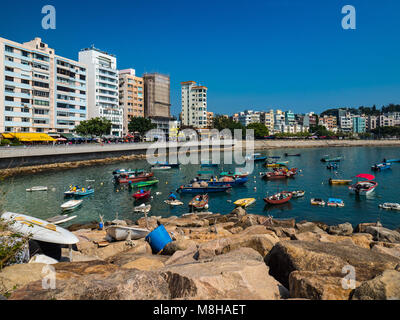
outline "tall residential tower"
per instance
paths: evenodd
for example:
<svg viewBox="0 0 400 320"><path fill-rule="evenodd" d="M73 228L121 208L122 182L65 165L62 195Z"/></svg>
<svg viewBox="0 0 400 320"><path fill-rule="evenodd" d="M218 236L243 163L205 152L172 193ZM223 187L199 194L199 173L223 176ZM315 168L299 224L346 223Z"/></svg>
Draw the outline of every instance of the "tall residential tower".
<svg viewBox="0 0 400 320"><path fill-rule="evenodd" d="M90 119L98 117L104 117L112 122L111 136L122 137L123 133L123 108L119 104L119 89L118 85L119 81L119 77L117 67L117 60L115 56L92 47L90 48L81 50L79 53L79 62L85 65L88 71L88 77L87 81L88 85L88 115Z"/></svg>
<svg viewBox="0 0 400 320"><path fill-rule="evenodd" d="M196 82L191 81L181 83L182 91L182 111L181 115L182 119L182 124L186 126L192 126L196 128L207 128L207 98L208 88L204 86L199 86Z"/></svg>

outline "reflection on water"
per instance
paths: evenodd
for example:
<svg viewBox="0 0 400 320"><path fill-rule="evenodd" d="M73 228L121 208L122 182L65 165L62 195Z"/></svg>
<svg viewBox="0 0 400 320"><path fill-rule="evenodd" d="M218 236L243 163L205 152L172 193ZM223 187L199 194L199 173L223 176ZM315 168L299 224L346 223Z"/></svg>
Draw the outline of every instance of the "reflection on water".
<svg viewBox="0 0 400 320"><path fill-rule="evenodd" d="M349 222L355 225L361 222L375 222L379 220L388 228L398 228L400 224L400 213L393 211L385 211L378 208L379 204L385 202L400 202L400 192L398 185L400 178L400 163L393 165L391 170L374 173L379 184L375 193L367 197L351 195L348 190L348 186L331 186L328 182L330 178L352 179L356 181L355 176L360 173L371 173L371 166L385 158L400 158L398 148L387 147L381 148L338 148L289 150L271 150L260 153L270 156L280 156L285 161L289 161L289 165L303 170L295 179L268 181L261 180L260 173L268 170L259 163L255 163L255 170L250 176L246 186L232 189L230 193L210 194L210 212L226 214L232 211L236 200L244 198L256 198L256 203L247 209L249 213L275 216L282 219L293 218L300 220L320 221L330 224ZM146 161L139 160L117 164L75 169L58 172L48 172L35 175L15 177L0 184L1 188L8 192L4 200L6 210L26 214L45 219L61 214L60 205L67 201L63 194L71 184L83 187L93 186L96 194L83 198L85 203L72 214L79 217L70 223L93 221L99 221L99 215L104 215L106 220L114 220L117 214L120 219L137 219L141 216L134 213L133 208L137 205L131 195L138 190L129 190L127 186L114 184L112 172L118 168L149 169L150 165ZM152 188L152 198L147 202L153 206L150 215L166 217L191 212L187 204L196 195L186 194L178 195L178 199L184 202L184 206L172 207L164 203L170 192L175 192L177 188L193 179L200 170L206 170L198 165L185 165L178 169L154 172L160 183ZM277 207L265 207L264 197L285 190L289 191L306 190L305 198L292 199L290 203ZM344 199L345 208L313 207L310 203L310 198L321 198L327 201L330 197ZM344 156L338 170L328 170L320 160L323 156L327 155L334 156ZM222 165L217 169L207 168L206 171L214 171L215 175L223 171L235 170L235 165ZM35 186L48 186L50 191L27 193L26 189ZM285 158L284 153L299 153L303 156Z"/></svg>

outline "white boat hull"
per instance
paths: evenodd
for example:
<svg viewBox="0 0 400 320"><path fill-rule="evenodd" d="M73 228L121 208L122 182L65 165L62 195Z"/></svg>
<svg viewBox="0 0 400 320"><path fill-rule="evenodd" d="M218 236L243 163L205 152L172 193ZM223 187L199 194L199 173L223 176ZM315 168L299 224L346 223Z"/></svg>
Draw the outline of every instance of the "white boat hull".
<svg viewBox="0 0 400 320"><path fill-rule="evenodd" d="M14 213L6 212L0 217L6 221L12 222L9 228L15 233L19 233L26 236L30 236L34 240L57 244L66 245L70 245L75 244L79 242L79 240L74 234L67 230L56 226L46 221L29 216Z"/></svg>
<svg viewBox="0 0 400 320"><path fill-rule="evenodd" d="M48 191L48 187L33 187L29 189L26 189L27 192L35 192L44 191Z"/></svg>
<svg viewBox="0 0 400 320"><path fill-rule="evenodd" d="M150 231L146 229L137 228L121 226L109 226L107 230L107 234L113 238L118 241L123 241L129 238L129 236L131 240L136 240L144 238L150 233Z"/></svg>
<svg viewBox="0 0 400 320"><path fill-rule="evenodd" d="M60 206L63 211L68 211L73 210L80 206L83 202L83 200L72 200L67 202Z"/></svg>

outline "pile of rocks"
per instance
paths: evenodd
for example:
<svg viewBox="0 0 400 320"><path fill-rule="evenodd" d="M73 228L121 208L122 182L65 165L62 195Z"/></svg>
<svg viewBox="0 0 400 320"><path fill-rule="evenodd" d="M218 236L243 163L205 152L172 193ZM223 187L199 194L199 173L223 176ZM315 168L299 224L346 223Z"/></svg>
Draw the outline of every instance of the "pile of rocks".
<svg viewBox="0 0 400 320"><path fill-rule="evenodd" d="M154 255L148 243L143 240L109 243L106 247L98 246L105 241L105 232L86 226L75 226L75 234L81 239L72 255L72 261L55 265L57 284L54 290L42 289L43 265L38 264L18 265L6 268L0 274L0 294L12 293L9 299L89 299L112 300L130 299L134 300L149 299L210 299L257 300L299 299L326 300L373 299L400 299L400 233L383 227L378 224L360 224L354 231L351 224L328 226L322 223L290 220L277 220L257 215L249 215L243 209L239 208L227 215L191 215L183 217L150 217L147 222L151 230L164 225L174 241L167 245L161 254ZM144 228L146 222L143 218L133 224Z"/></svg>

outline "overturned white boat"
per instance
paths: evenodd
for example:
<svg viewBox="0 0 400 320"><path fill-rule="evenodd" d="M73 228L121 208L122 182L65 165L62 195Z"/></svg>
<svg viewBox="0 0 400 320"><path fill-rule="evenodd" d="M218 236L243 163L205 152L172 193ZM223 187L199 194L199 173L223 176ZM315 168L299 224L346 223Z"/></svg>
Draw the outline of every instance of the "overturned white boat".
<svg viewBox="0 0 400 320"><path fill-rule="evenodd" d="M400 204L398 203L383 203L385 204L380 204L379 207L380 208L388 210L400 210Z"/></svg>
<svg viewBox="0 0 400 320"><path fill-rule="evenodd" d="M29 237L33 240L63 245L72 245L78 243L79 239L75 235L69 231L46 221L33 217L21 214L6 212L1 217L5 222L10 222L9 229L14 232Z"/></svg>
<svg viewBox="0 0 400 320"><path fill-rule="evenodd" d="M134 208L134 212L141 213L147 213L151 211L152 206L150 205L143 204Z"/></svg>
<svg viewBox="0 0 400 320"><path fill-rule="evenodd" d="M150 232L149 230L140 228L123 226L115 225L117 226L111 226L107 228L107 235L111 236L114 239L118 241L131 240L136 240L141 239L146 237Z"/></svg>

